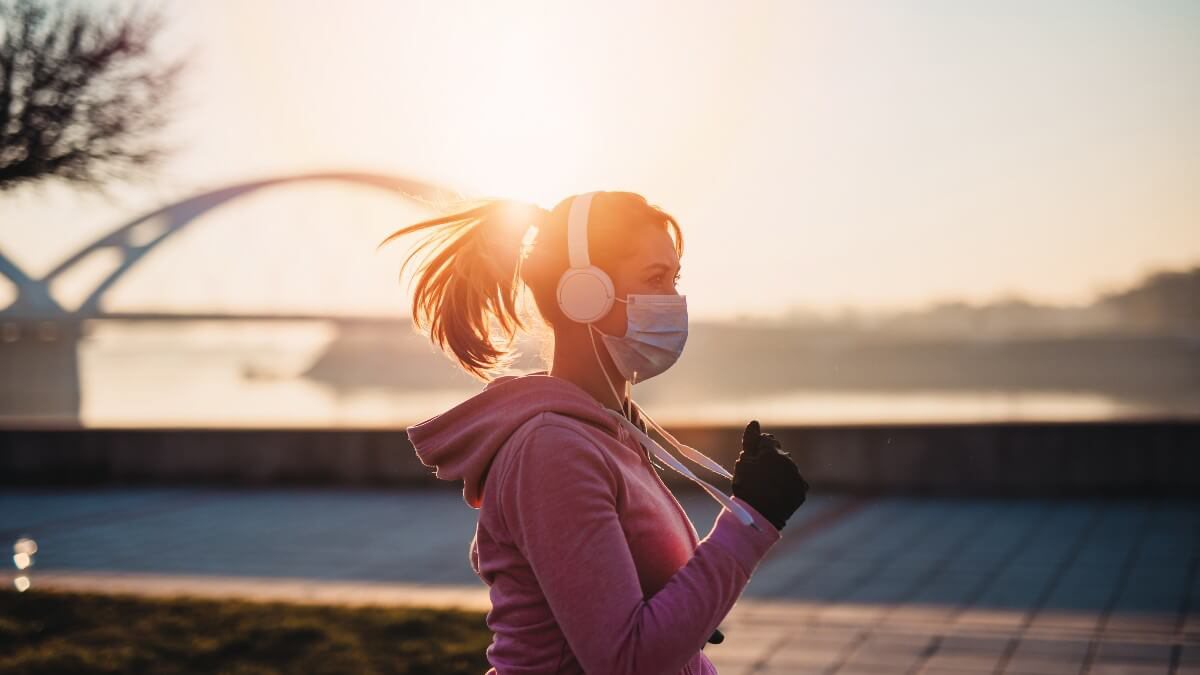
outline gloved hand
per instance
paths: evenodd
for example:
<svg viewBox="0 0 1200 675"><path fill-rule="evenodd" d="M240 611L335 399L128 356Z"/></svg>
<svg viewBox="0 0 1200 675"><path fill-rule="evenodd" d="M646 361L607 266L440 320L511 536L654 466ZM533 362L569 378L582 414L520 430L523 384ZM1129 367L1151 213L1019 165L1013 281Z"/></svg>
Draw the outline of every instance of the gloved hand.
<svg viewBox="0 0 1200 675"><path fill-rule="evenodd" d="M753 419L744 430L741 450L735 463L732 485L733 494L752 506L778 529L782 530L788 519L805 501L809 487L788 452L783 451L780 443L770 433L761 433L758 421Z"/></svg>
<svg viewBox="0 0 1200 675"><path fill-rule="evenodd" d="M724 638L723 633L719 629L715 629L714 632L707 641L709 643L719 644L723 642ZM702 644L702 649L704 647Z"/></svg>

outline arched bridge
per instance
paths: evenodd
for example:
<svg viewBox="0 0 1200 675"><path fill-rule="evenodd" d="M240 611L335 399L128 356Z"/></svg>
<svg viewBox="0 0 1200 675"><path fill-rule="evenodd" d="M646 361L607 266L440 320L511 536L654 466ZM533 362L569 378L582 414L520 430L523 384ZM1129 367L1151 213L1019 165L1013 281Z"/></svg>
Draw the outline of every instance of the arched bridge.
<svg viewBox="0 0 1200 675"><path fill-rule="evenodd" d="M13 303L0 311L0 320L10 317L59 319L74 316L94 317L99 315L101 298L128 270L163 241L192 224L201 216L238 198L266 189L299 183L325 181L346 182L395 192L405 198L417 200L430 200L449 192L444 188L416 180L391 175L360 172L321 172L269 178L225 187L194 196L138 217L90 243L66 258L40 279L34 279L20 269L15 263L0 252L0 272L17 286L17 297ZM100 249L114 249L121 253L121 263L92 290L76 310L68 311L53 298L49 290L54 280Z"/></svg>

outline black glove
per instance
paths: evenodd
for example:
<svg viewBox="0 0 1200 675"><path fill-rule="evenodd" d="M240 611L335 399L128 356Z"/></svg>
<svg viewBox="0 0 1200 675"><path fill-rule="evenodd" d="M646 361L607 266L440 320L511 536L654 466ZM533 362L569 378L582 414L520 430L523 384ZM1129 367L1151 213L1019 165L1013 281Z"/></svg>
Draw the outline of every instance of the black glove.
<svg viewBox="0 0 1200 675"><path fill-rule="evenodd" d="M788 452L783 451L780 443L770 433L760 433L758 420L752 420L745 429L742 440L742 449L735 463L732 491L734 495L749 504L775 526L777 530L782 530L788 519L805 501L809 487Z"/></svg>
<svg viewBox="0 0 1200 675"><path fill-rule="evenodd" d="M719 629L715 629L714 632L707 641L709 643L720 644L724 639L724 635ZM703 644L701 648L703 649Z"/></svg>

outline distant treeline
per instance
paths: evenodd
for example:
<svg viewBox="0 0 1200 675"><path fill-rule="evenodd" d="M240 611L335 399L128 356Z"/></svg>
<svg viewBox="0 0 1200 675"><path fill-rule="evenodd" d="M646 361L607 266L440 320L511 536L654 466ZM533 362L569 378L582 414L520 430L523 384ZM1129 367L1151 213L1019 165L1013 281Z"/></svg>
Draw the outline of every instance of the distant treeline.
<svg viewBox="0 0 1200 675"><path fill-rule="evenodd" d="M1200 335L1200 265L1187 270L1155 272L1130 288L1105 294L1089 305L1073 307L1048 306L1017 299L974 305L961 302L947 302L920 309L891 313L851 313L831 320L799 309L780 322L793 327L818 330L884 333L895 337L1072 337L1086 335Z"/></svg>

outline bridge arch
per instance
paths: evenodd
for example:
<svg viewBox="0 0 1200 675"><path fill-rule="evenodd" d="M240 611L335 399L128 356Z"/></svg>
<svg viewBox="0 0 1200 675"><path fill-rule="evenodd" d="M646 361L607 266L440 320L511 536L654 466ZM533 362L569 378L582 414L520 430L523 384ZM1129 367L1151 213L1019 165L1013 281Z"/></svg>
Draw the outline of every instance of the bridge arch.
<svg viewBox="0 0 1200 675"><path fill-rule="evenodd" d="M447 188L416 180L387 174L342 171L338 172L319 172L275 177L237 184L196 195L143 215L96 239L65 259L40 279L32 280L13 264L0 256L0 271L17 285L18 300L0 314L14 313L22 308L49 311L61 317L99 314L99 303L105 292L142 258L170 236L186 227L199 217L236 199L261 190L291 184L320 181L346 182L390 191L412 200L431 200L453 193ZM100 249L115 249L121 253L121 263L94 288L74 312L68 312L51 297L48 290L54 279ZM157 224L154 235L137 241L135 235L151 223Z"/></svg>

